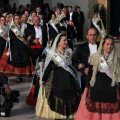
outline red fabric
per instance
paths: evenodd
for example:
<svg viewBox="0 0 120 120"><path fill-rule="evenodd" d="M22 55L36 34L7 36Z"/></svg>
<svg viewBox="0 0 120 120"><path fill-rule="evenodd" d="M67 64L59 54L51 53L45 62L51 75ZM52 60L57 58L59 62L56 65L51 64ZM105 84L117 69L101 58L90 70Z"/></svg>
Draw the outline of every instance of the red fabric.
<svg viewBox="0 0 120 120"><path fill-rule="evenodd" d="M120 120L120 111L113 114L109 114L105 113L107 114L94 112L89 112L86 107L86 102L87 98L86 97L88 92L88 88L85 88L82 98L80 102L80 103L77 113L76 112L75 120Z"/></svg>
<svg viewBox="0 0 120 120"><path fill-rule="evenodd" d="M69 22L70 27L71 26L73 26L73 21L71 19Z"/></svg>
<svg viewBox="0 0 120 120"><path fill-rule="evenodd" d="M65 16L67 16L67 13L64 13Z"/></svg>
<svg viewBox="0 0 120 120"><path fill-rule="evenodd" d="M30 46L30 48L43 48L43 47L40 43L33 46Z"/></svg>
<svg viewBox="0 0 120 120"><path fill-rule="evenodd" d="M9 55L7 55L5 54L9 51L5 50L4 51L3 55L0 61L0 72L1 74L10 76L14 75L19 76L19 75L27 77L28 75L28 77L32 75L33 73L34 75L34 67L32 63L32 61L31 59L31 64L28 66L20 68L18 67L13 66L7 63L8 59L9 59Z"/></svg>
<svg viewBox="0 0 120 120"><path fill-rule="evenodd" d="M38 98L34 96L35 91L35 87L34 84L31 88L29 93L26 99L26 104L27 104L34 107L36 106L37 99Z"/></svg>
<svg viewBox="0 0 120 120"><path fill-rule="evenodd" d="M39 43L37 44L29 47L32 48L43 48L43 46ZM38 42L40 39L40 38L36 38Z"/></svg>

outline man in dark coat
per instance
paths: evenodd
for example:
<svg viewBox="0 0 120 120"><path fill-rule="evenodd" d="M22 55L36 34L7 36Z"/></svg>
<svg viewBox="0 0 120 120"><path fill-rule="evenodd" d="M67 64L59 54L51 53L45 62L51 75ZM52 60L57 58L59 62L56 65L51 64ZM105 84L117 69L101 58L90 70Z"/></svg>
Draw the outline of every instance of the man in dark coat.
<svg viewBox="0 0 120 120"><path fill-rule="evenodd" d="M35 66L37 58L41 55L44 48L45 46L46 48L47 42L47 32L46 28L45 28L42 26L40 26L40 19L37 15L33 20L33 25L29 26L27 29L25 34L28 41L29 41L30 51L32 57L33 65Z"/></svg>
<svg viewBox="0 0 120 120"><path fill-rule="evenodd" d="M88 61L89 55L90 57L93 53L97 52L97 49L99 45L100 44L96 42L97 36L98 34L96 28L91 28L93 27L89 28L86 35L87 40L88 41L84 43L79 45L76 50L74 54L73 55L73 59L72 57L73 61L73 65L76 69L82 73L81 80L82 90L83 92L86 85L86 79L89 69L89 65ZM82 63L84 67L81 68L81 65Z"/></svg>
<svg viewBox="0 0 120 120"><path fill-rule="evenodd" d="M68 6L68 12L66 16L67 28L67 38L71 40L71 34L72 36L72 40L73 38L75 43L77 46L77 33L76 35L77 32L75 26L75 19L76 19L72 10L72 6Z"/></svg>
<svg viewBox="0 0 120 120"><path fill-rule="evenodd" d="M77 6L76 11L74 14L75 18L75 23L74 24L76 28L77 32L77 40L81 40L82 42L83 38L83 25L85 20L84 15L84 14L81 10L80 12L80 8L81 7Z"/></svg>

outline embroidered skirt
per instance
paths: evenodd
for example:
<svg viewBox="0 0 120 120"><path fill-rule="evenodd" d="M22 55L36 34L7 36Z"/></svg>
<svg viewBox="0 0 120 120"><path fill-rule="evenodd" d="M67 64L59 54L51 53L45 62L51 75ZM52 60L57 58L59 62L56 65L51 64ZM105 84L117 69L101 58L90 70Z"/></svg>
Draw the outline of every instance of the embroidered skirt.
<svg viewBox="0 0 120 120"><path fill-rule="evenodd" d="M0 61L0 74L10 76L19 76L28 77L32 76L34 72L34 68L32 64L32 60L29 61L31 61L29 65L22 67L17 67L13 65L8 64L9 54L8 56L8 51L9 50L5 49L2 57Z"/></svg>
<svg viewBox="0 0 120 120"><path fill-rule="evenodd" d="M120 96L118 90L117 93L117 102L115 103L107 103L91 102L91 100L89 98L89 89L87 88L85 88L80 104L77 112L75 118L75 120L120 120L120 108L119 110L120 102ZM97 110L98 108L99 112L95 111L94 110L93 112L93 108ZM113 110L114 108L114 113L111 112L110 114L110 110ZM107 111L108 109L109 113L107 113L106 109ZM101 113L100 111L101 109ZM104 111L105 109L105 113Z"/></svg>
<svg viewBox="0 0 120 120"><path fill-rule="evenodd" d="M44 96L41 98L39 93L38 96L36 108L36 114L37 116L42 118L57 119L63 119L74 118L76 111L77 111L81 96L81 94L78 82L75 79L70 73L66 71L63 68L59 67L55 67L57 68L53 68L53 69L50 73L48 77L48 79L46 83L45 88Z"/></svg>

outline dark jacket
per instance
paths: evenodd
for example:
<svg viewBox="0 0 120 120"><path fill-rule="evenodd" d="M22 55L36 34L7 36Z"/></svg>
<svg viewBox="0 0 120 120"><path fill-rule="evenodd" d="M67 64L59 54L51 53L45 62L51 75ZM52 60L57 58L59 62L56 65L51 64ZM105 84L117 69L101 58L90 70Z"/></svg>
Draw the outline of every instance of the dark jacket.
<svg viewBox="0 0 120 120"><path fill-rule="evenodd" d="M31 40L29 41L29 45L32 46L36 45L37 44L33 43L34 40L36 35L34 25L32 25L28 27L27 28L25 32L25 34L26 40L29 35L31 36ZM41 26L42 30L42 44L45 48L46 47L48 38L47 37L47 31L45 27Z"/></svg>
<svg viewBox="0 0 120 120"><path fill-rule="evenodd" d="M73 16L75 17L74 22L75 27L77 27L83 25L85 20L84 15L84 13L80 11L80 15L78 12L74 12L74 15Z"/></svg>
<svg viewBox="0 0 120 120"><path fill-rule="evenodd" d="M52 38L54 40L58 33L57 32L52 26L52 25L48 23L49 31L49 38ZM60 27L60 24L58 23L54 26L57 28L58 31Z"/></svg>
<svg viewBox="0 0 120 120"><path fill-rule="evenodd" d="M16 37L15 33L11 30L10 31L9 35L10 39L10 47L11 53L12 61L10 61L10 56L8 62L8 63L16 67L24 67L30 65L30 58L29 47Z"/></svg>
<svg viewBox="0 0 120 120"><path fill-rule="evenodd" d="M72 21L74 25L75 23L75 18L76 20L74 13L74 11L72 15ZM70 13L67 13L66 17L66 21L69 21L70 19Z"/></svg>
<svg viewBox="0 0 120 120"><path fill-rule="evenodd" d="M82 72L84 75L84 71L86 67L87 69L89 66L88 59L90 55L89 44L90 43L86 42L84 43L79 45L76 50L74 54L73 55L73 59L72 57L73 61L73 66L77 69L78 69L78 65L79 63L83 63L85 66L84 68L79 71ZM99 45L99 43L95 43L97 44L98 47Z"/></svg>

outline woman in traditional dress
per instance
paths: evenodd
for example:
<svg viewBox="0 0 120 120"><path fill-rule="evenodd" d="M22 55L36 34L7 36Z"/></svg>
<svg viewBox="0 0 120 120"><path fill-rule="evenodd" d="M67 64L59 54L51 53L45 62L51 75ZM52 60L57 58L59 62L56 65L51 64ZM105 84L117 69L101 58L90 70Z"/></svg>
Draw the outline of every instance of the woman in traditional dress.
<svg viewBox="0 0 120 120"><path fill-rule="evenodd" d="M58 33L58 30L60 26L58 20L57 21L56 16L57 15L53 14L51 15L51 19L48 23L48 30L49 38L52 38L54 40Z"/></svg>
<svg viewBox="0 0 120 120"><path fill-rule="evenodd" d="M65 7L61 9L63 10L62 11L66 19L67 13L67 8Z"/></svg>
<svg viewBox="0 0 120 120"><path fill-rule="evenodd" d="M72 50L69 48L67 48L67 39L66 35L60 34L58 34L49 52L48 52L43 71L43 75L42 80L44 82L40 82L41 88L39 92L37 101L36 110L36 115L39 117L51 119L65 119L74 118L74 116L78 107L78 106L80 99L81 94L78 82L76 76L75 72L71 66L72 61L71 60L72 54ZM44 91L44 97L41 97L41 91L43 85Z"/></svg>
<svg viewBox="0 0 120 120"><path fill-rule="evenodd" d="M33 25L33 19L36 15L37 17L37 12L36 11L32 11L29 17L28 18L27 22L29 25Z"/></svg>
<svg viewBox="0 0 120 120"><path fill-rule="evenodd" d="M97 29L99 34L98 33L97 42L100 42L101 38L102 40L102 35L103 33L105 35L106 34L104 26L101 19L100 18L99 14L98 13L94 13L92 21L92 25L91 26L96 28ZM100 30L101 32L99 32ZM102 32L102 34L101 33Z"/></svg>
<svg viewBox="0 0 120 120"><path fill-rule="evenodd" d="M31 87L28 95L26 99L26 104L28 104L30 106L35 107L36 105L36 103L37 99L40 86L39 84L40 74L39 76L41 69L39 64L41 61L44 65L45 61L45 58L46 60L47 52L51 49L52 41L53 41L51 38L48 42L47 46L43 51L42 55L37 58L36 62L34 75L32 81Z"/></svg>
<svg viewBox="0 0 120 120"><path fill-rule="evenodd" d="M66 17L63 12L63 11L60 10L60 8L57 8L55 14L56 14L56 18L58 22L59 21L60 26L65 26L63 27L67 28L67 23L64 21L66 21L65 17Z"/></svg>
<svg viewBox="0 0 120 120"><path fill-rule="evenodd" d="M120 89L118 85L120 81L120 60L116 54L113 37L109 36L106 36L105 38L101 40L100 46L97 53L94 54L89 58L90 68L88 75L89 84L88 85L84 91L78 110L76 114L75 120L120 120Z"/></svg>
<svg viewBox="0 0 120 120"><path fill-rule="evenodd" d="M7 39L8 39L8 28L6 24L6 19L3 15L1 18L0 16L0 58L1 58L5 48Z"/></svg>
<svg viewBox="0 0 120 120"><path fill-rule="evenodd" d="M15 15L13 19L14 19L14 23L11 26L10 30L9 35L8 35L10 39L9 44L9 50L7 50L5 49L2 57L0 61L0 72L1 74L10 75L17 75L18 77L19 78L23 76L31 76L33 74L34 70L33 66L30 59L30 56L28 43L24 38L24 32L26 28L26 24L21 24L20 21L20 17L19 15Z"/></svg>

